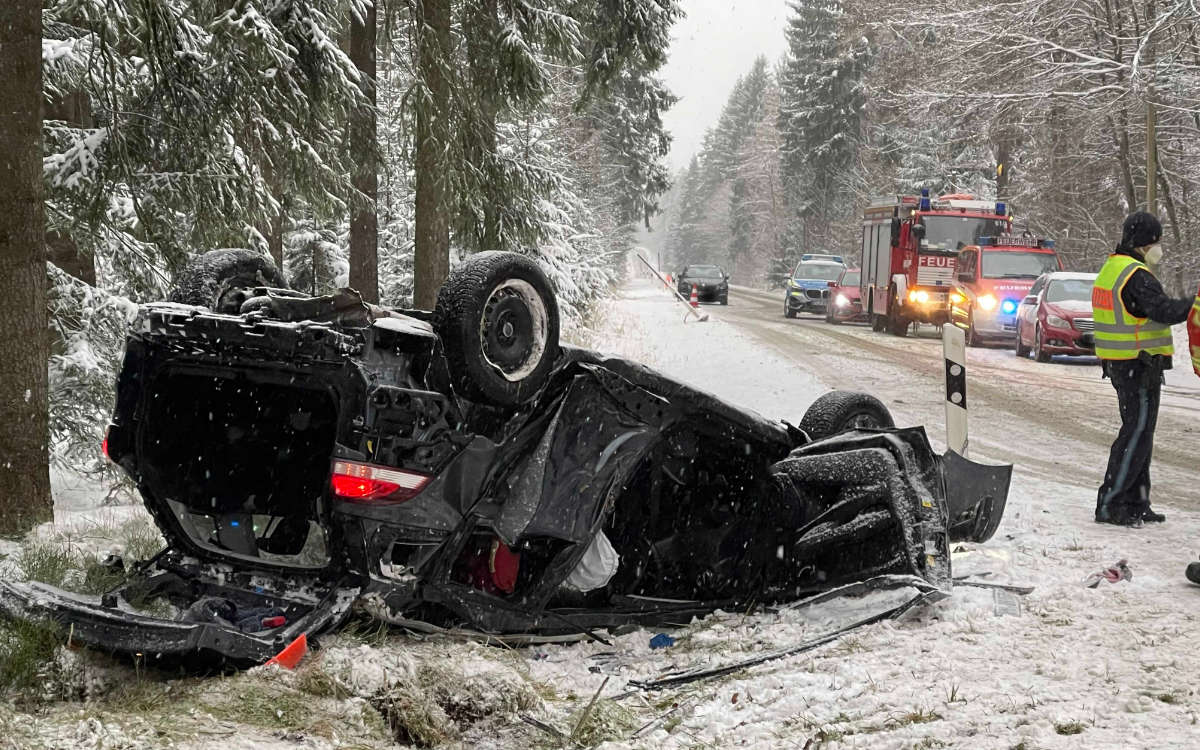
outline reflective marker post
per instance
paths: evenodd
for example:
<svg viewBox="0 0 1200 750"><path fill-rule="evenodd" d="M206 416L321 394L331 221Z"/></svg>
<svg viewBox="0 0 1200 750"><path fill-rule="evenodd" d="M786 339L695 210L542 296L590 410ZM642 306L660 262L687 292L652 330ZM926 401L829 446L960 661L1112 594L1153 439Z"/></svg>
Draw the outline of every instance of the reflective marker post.
<svg viewBox="0 0 1200 750"><path fill-rule="evenodd" d="M966 369L966 351L965 332L959 327L952 325L945 325L942 331L946 386L946 414L947 448L965 458L968 454L967 412Z"/></svg>
<svg viewBox="0 0 1200 750"><path fill-rule="evenodd" d="M709 314L700 312L697 308L693 308L689 300L681 295L675 287L667 282L653 265L648 262L640 253L635 253L640 261L647 267L656 278L664 284L679 301L683 303L688 311L684 317L685 322L688 317L694 315L699 322L707 322L709 319Z"/></svg>

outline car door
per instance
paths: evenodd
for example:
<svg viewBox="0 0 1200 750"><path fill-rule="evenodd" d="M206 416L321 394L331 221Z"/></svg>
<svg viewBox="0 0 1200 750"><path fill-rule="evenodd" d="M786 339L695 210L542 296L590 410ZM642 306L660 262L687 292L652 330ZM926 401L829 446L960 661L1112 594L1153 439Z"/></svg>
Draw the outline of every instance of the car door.
<svg viewBox="0 0 1200 750"><path fill-rule="evenodd" d="M1032 341L1032 334L1037 318L1037 312L1040 307L1043 293L1048 284L1049 277L1044 275L1037 279L1019 306L1017 314L1018 335L1023 343ZM1030 304L1025 301L1031 297L1035 298L1035 302Z"/></svg>

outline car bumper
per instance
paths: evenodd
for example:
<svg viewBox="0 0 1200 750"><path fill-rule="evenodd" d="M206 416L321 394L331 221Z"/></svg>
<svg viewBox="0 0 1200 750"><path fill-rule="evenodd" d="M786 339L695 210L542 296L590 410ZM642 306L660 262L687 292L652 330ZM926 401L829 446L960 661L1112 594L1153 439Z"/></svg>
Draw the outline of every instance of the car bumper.
<svg viewBox="0 0 1200 750"><path fill-rule="evenodd" d="M1043 341L1043 351L1052 354L1083 356L1091 356L1095 354L1094 335L1090 332L1081 332L1074 329L1052 328L1047 327L1042 329Z"/></svg>
<svg viewBox="0 0 1200 750"><path fill-rule="evenodd" d="M37 582L0 581L0 617L12 620L27 620L51 623L71 632L72 640L103 650L150 656L186 657L202 654L215 654L238 664L250 665L264 663L301 635L314 635L339 625L347 616L361 589L347 582L348 588L337 587L309 605L307 613L276 629L258 633L244 632L233 626L212 621L188 621L158 617L134 611L124 596L114 596L110 602L104 597L80 595ZM195 589L196 600L208 595L218 596L229 593L225 587L214 584Z"/></svg>
<svg viewBox="0 0 1200 750"><path fill-rule="evenodd" d="M727 298L728 294L728 289L712 288L697 288L697 297L700 302L716 302ZM679 288L678 290L681 295L686 298L690 298L691 290L690 286L686 288Z"/></svg>
<svg viewBox="0 0 1200 750"><path fill-rule="evenodd" d="M831 314L834 319L843 322L866 321L868 318L866 311L862 308L861 303L853 303L847 306L840 306L835 303L831 309Z"/></svg>
<svg viewBox="0 0 1200 750"><path fill-rule="evenodd" d="M1001 339L1006 341L1010 340L1016 335L1017 327L1017 321L1015 313L1007 314L997 311L986 313L977 309L974 313L973 325L977 336L984 339Z"/></svg>
<svg viewBox="0 0 1200 750"><path fill-rule="evenodd" d="M799 295L791 291L786 298L786 303L789 309L794 311L823 312L827 309L829 301L827 297L810 297L804 291Z"/></svg>

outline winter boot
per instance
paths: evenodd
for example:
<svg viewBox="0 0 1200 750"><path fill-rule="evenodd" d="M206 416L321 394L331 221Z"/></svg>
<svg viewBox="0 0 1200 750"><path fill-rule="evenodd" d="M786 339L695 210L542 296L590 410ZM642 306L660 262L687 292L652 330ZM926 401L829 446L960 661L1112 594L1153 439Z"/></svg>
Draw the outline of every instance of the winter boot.
<svg viewBox="0 0 1200 750"><path fill-rule="evenodd" d="M1200 584L1200 562L1193 562L1188 564L1185 574L1188 580L1196 584Z"/></svg>
<svg viewBox="0 0 1200 750"><path fill-rule="evenodd" d="M1147 523L1164 523L1166 519L1164 514L1156 512L1148 507L1146 510L1142 512L1141 519Z"/></svg>

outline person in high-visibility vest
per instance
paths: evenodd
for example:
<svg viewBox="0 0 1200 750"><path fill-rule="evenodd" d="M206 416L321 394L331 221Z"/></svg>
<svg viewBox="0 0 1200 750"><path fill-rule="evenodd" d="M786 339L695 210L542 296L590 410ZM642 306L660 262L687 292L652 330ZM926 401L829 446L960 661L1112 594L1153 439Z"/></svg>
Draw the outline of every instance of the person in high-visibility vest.
<svg viewBox="0 0 1200 750"><path fill-rule="evenodd" d="M1169 298L1154 272L1162 257L1160 221L1152 214L1138 211L1125 219L1120 243L1101 269L1094 285L1092 298L1095 329L1095 347L1106 377L1110 378L1118 396L1122 426L1112 446L1104 480L1098 492L1095 521L1127 526L1140 526L1145 522L1164 522L1166 516L1151 509L1149 471L1164 371L1171 368L1174 349L1170 326L1186 321L1193 307L1193 300Z"/></svg>

